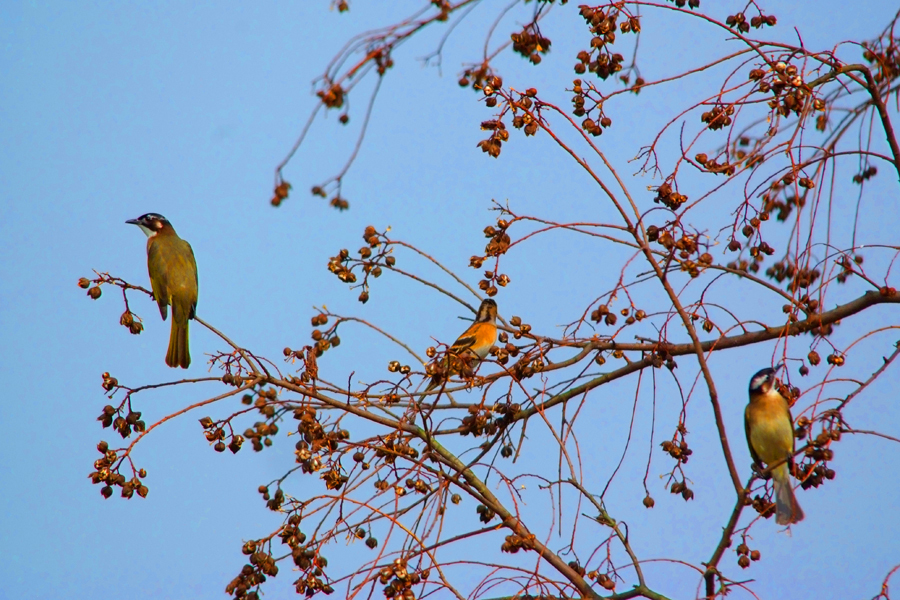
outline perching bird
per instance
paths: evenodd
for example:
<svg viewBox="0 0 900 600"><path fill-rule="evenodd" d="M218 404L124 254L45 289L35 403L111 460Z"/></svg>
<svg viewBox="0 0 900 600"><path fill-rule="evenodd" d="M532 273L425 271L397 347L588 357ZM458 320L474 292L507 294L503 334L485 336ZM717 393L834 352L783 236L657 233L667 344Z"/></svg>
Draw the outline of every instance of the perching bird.
<svg viewBox="0 0 900 600"><path fill-rule="evenodd" d="M190 365L189 342L189 320L195 317L198 294L198 278L196 264L192 249L188 242L179 237L168 220L160 214L148 213L136 219L131 219L125 222L139 226L149 238L147 243L148 269L154 298L158 304L162 319L167 320L168 306L172 305L172 323L168 349L165 361L168 366L186 368Z"/></svg>
<svg viewBox="0 0 900 600"><path fill-rule="evenodd" d="M477 365L480 361L486 357L497 338L497 331L496 320L498 311L496 302L491 299L485 299L481 303L474 322L453 344L448 350L447 355L442 362L444 372L432 378L425 390L426 393L439 386L452 375L458 374L463 362L467 362L471 366Z"/></svg>
<svg viewBox="0 0 900 600"><path fill-rule="evenodd" d="M799 522L804 518L804 514L793 492L790 474L793 467L794 437L793 423L788 402L777 389L775 376L781 365L774 369L770 368L762 369L751 378L749 389L749 402L745 411L745 430L750 453L756 465L762 470L764 462L767 466L778 464L771 470L774 484L776 511L776 524L785 525Z"/></svg>

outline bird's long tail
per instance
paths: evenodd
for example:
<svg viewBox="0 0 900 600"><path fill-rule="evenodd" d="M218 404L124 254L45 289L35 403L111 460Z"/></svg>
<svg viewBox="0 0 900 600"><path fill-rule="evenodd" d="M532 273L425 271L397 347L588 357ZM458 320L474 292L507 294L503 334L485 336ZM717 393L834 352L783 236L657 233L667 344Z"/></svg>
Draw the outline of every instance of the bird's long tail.
<svg viewBox="0 0 900 600"><path fill-rule="evenodd" d="M426 401L427 397L426 394L437 387L439 384L439 382L434 379L430 380L425 389L419 398L419 405Z"/></svg>
<svg viewBox="0 0 900 600"><path fill-rule="evenodd" d="M773 477L775 494L776 512L776 523L780 525L787 525L799 522L803 520L804 514L795 496L791 482L788 465L786 464L780 464L773 472Z"/></svg>
<svg viewBox="0 0 900 600"><path fill-rule="evenodd" d="M170 367L177 367L188 368L191 362L189 350L189 322L186 315L178 315L178 311L173 310L170 338L166 358L166 364Z"/></svg>

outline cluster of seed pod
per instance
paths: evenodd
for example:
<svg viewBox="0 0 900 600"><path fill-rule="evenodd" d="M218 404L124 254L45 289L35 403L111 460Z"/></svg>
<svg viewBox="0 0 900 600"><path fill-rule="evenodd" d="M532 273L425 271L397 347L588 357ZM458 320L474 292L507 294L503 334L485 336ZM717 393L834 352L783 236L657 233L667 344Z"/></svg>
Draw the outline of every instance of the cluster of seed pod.
<svg viewBox="0 0 900 600"><path fill-rule="evenodd" d="M780 283L787 280L786 288L792 292L796 292L802 289L807 289L817 281L821 275L821 271L816 268L809 268L800 266L796 263L786 259L776 263L766 270L766 275L772 279Z"/></svg>
<svg viewBox="0 0 900 600"><path fill-rule="evenodd" d="M707 154L703 153L699 153L695 155L695 161L706 169L707 172L715 174L721 174L727 176L731 176L735 174L737 165L729 162L726 157L723 163L719 163L717 158L709 158Z"/></svg>
<svg viewBox="0 0 900 600"><path fill-rule="evenodd" d="M329 318L324 313L320 313L312 317L311 324L314 328L310 335L315 344L313 350L316 357L321 357L327 351L332 348L340 346L341 338L337 335L337 328L341 320L336 321L330 328L323 330L318 328L328 324ZM286 348L284 353L286 357L303 358L302 354L305 350L290 351L290 348Z"/></svg>
<svg viewBox="0 0 900 600"><path fill-rule="evenodd" d="M245 564L238 576L233 579L226 587L226 593L234 596L235 599L244 600L259 600L260 596L257 590L260 584L266 581L267 577L259 570L248 564Z"/></svg>
<svg viewBox="0 0 900 600"><path fill-rule="evenodd" d="M532 64L538 65L541 61L541 54L545 54L550 50L551 40L540 34L535 22L525 26L521 32L515 32L510 35L513 51L529 59Z"/></svg>
<svg viewBox="0 0 900 600"><path fill-rule="evenodd" d="M458 82L461 87L471 87L476 92L482 90L484 86L489 80L493 80L495 76L486 62L482 64L468 68L464 71Z"/></svg>
<svg viewBox="0 0 900 600"><path fill-rule="evenodd" d="M270 494L270 491L268 487L264 485L259 485L258 490L266 504L267 508L274 512L280 511L285 501L285 496L283 491L280 486L276 488L275 494Z"/></svg>
<svg viewBox="0 0 900 600"><path fill-rule="evenodd" d="M497 158L501 152L502 143L509 139L509 133L504 123L500 120L489 120L481 123L481 129L491 131L490 137L477 143L477 147L480 147L484 153L486 153L492 157Z"/></svg>
<svg viewBox="0 0 900 600"><path fill-rule="evenodd" d="M574 95L572 101L574 107L573 114L578 117L586 116L581 125L582 129L588 133L596 137L603 133L603 129L611 127L612 121L603 111L603 106L602 102L593 98L591 94L594 90L589 86L586 92L581 79L575 79L573 82L573 90ZM599 112L597 120L591 117L591 113L595 110ZM593 106L586 107L586 101L592 102Z"/></svg>
<svg viewBox="0 0 900 600"><path fill-rule="evenodd" d="M832 443L840 440L842 431L839 414L826 418L823 428L815 438L808 437L812 422L804 415L797 419L795 437L800 440L807 439L807 444L802 462L797 465L798 477L801 481L801 486L804 490L819 487L826 480L833 480L837 474L827 463L833 459L835 453L831 447Z"/></svg>
<svg viewBox="0 0 900 600"><path fill-rule="evenodd" d="M670 493L675 494L680 494L685 501L693 499L694 495L694 491L690 488L689 488L684 480L678 481L672 483L670 487Z"/></svg>
<svg viewBox="0 0 900 600"><path fill-rule="evenodd" d="M707 124L707 128L714 131L731 125L734 112L734 104L725 105L717 104L709 111L706 111L701 114L701 121Z"/></svg>
<svg viewBox="0 0 900 600"><path fill-rule="evenodd" d="M677 8L683 8L687 5L692 9L698 8L700 5L700 0L668 0L673 2Z"/></svg>
<svg viewBox="0 0 900 600"><path fill-rule="evenodd" d="M365 460L366 458L365 453L361 450L357 450L352 456L354 462L358 463L363 470L368 470L370 467L369 463Z"/></svg>
<svg viewBox="0 0 900 600"><path fill-rule="evenodd" d="M328 595L334 592L334 588L323 580L325 576L324 571L328 564L327 558L318 552L317 548L311 543L307 544L307 536L299 530L300 516L295 513L288 518L287 524L279 534L283 543L291 547L291 558L296 566L302 573L300 577L294 581L295 591L299 594L305 594L308 599L320 591Z"/></svg>
<svg viewBox="0 0 900 600"><path fill-rule="evenodd" d="M761 559L761 554L759 550L750 550L746 543L742 541L735 550L738 558L737 562L740 567L744 569L749 568L751 561L757 561Z"/></svg>
<svg viewBox="0 0 900 600"><path fill-rule="evenodd" d="M671 440L666 440L661 443L662 450L668 454L680 464L686 464L692 452L688 445L684 436L685 429L683 425L679 425L676 433Z"/></svg>
<svg viewBox="0 0 900 600"><path fill-rule="evenodd" d="M855 271L856 267L862 264L863 260L862 256L858 255L853 256L852 259L847 255L843 255L837 259L837 265L841 267L841 272L836 277L837 282L843 284Z"/></svg>
<svg viewBox="0 0 900 600"><path fill-rule="evenodd" d="M836 475L835 471L824 464L817 464L807 471L801 484L802 489L817 488L826 480L832 480Z"/></svg>
<svg viewBox="0 0 900 600"><path fill-rule="evenodd" d="M292 188L291 184L283 180L278 183L274 189L273 196L270 201L271 205L275 207L280 206L283 201L288 198L290 189Z"/></svg>
<svg viewBox="0 0 900 600"><path fill-rule="evenodd" d="M616 314L609 309L608 305L601 305L590 313L590 318L593 322L598 323L604 321L606 325L613 326L617 323L618 318Z"/></svg>
<svg viewBox="0 0 900 600"><path fill-rule="evenodd" d="M244 438L250 441L254 451L258 452L262 451L265 447L271 447L273 443L271 438L279 433L279 429L276 423L260 422L256 422L252 428L247 428L243 433Z"/></svg>
<svg viewBox="0 0 900 600"><path fill-rule="evenodd" d="M284 350L284 356L289 360L298 359L303 362L303 369L300 373L300 377L290 376L285 377L294 385L306 385L311 381L315 381L318 377L317 357L322 351L317 347L305 346L298 350L293 350L287 346ZM339 345L340 339L334 334L329 340L332 347Z"/></svg>
<svg viewBox="0 0 900 600"><path fill-rule="evenodd" d="M651 357L651 361L655 369L656 368L660 368L664 365L671 371L677 367L674 357L668 350L668 344L664 342L660 342L656 346Z"/></svg>
<svg viewBox="0 0 900 600"><path fill-rule="evenodd" d="M606 573L601 573L597 571L592 571L587 575L596 581L600 586L609 591L613 591L616 587L616 583L610 575ZM691 0L691 2L699 2L699 0Z"/></svg>
<svg viewBox="0 0 900 600"><path fill-rule="evenodd" d="M328 270L336 275L342 282L352 284L356 282L356 276L347 265L351 263L350 252L346 249L342 249L337 255L329 259Z"/></svg>
<svg viewBox="0 0 900 600"><path fill-rule="evenodd" d="M263 500L267 503L268 508L273 511L278 511L284 502L284 494L280 487L277 488L273 498L267 485L260 485L257 490L261 495Z"/></svg>
<svg viewBox="0 0 900 600"><path fill-rule="evenodd" d="M301 438L295 446L297 462L303 466L304 472L314 472L321 466L322 460L338 450L340 444L350 438L349 431L335 427L327 432L320 422L315 408L309 407L303 407L294 409L294 419L298 420L297 431Z"/></svg>
<svg viewBox="0 0 900 600"><path fill-rule="evenodd" d="M504 426L512 421L515 416L521 409L521 405L517 403L498 403L493 404L491 411L501 416L496 420L500 426Z"/></svg>
<svg viewBox="0 0 900 600"><path fill-rule="evenodd" d="M639 33L641 28L639 20L635 17L631 17L622 13L615 6L599 7L595 8L583 4L580 8L580 14L585 20L593 37L590 43L590 50L582 50L577 54L578 61L573 68L578 75L588 72L594 73L601 79L605 80L610 76L622 70L624 58L621 54L612 52L608 46L615 43L616 37L617 22L620 17L625 19L621 27L623 33L632 32Z"/></svg>
<svg viewBox="0 0 900 600"><path fill-rule="evenodd" d="M514 364L510 369L510 373L517 382L532 377L534 374L542 372L545 366L543 360L539 357L534 357L527 355L523 355L521 359Z"/></svg>
<svg viewBox="0 0 900 600"><path fill-rule="evenodd" d="M755 273L759 271L760 267L759 263L762 261L762 256L759 256L751 262L745 259L731 261L726 264L726 267L733 270L744 272L750 272Z"/></svg>
<svg viewBox="0 0 900 600"><path fill-rule="evenodd" d="M240 450L244 441L243 436L236 434L227 435L224 428L207 416L200 419L199 421L204 430L204 435L207 441L212 444L216 452L223 452L228 448L235 454ZM227 437L231 438L227 447L224 441Z"/></svg>
<svg viewBox="0 0 900 600"><path fill-rule="evenodd" d="M420 478L407 478L405 482L406 488L417 493L424 495L432 492L432 489L428 483L424 480Z"/></svg>
<svg viewBox="0 0 900 600"><path fill-rule="evenodd" d="M504 346L493 346L490 350L490 354L502 365L506 365L511 357L515 358L519 355L520 351L519 347L511 343L507 342Z"/></svg>
<svg viewBox="0 0 900 600"><path fill-rule="evenodd" d="M341 108L344 104L346 92L339 84L332 84L326 81L326 87L316 92L316 94L327 108Z"/></svg>
<svg viewBox="0 0 900 600"><path fill-rule="evenodd" d="M484 435L492 436L496 434L499 429L499 425L495 419L491 410L483 407L473 405L468 407L468 413L462 420L462 430L460 435L464 436L471 435L478 437Z"/></svg>
<svg viewBox="0 0 900 600"><path fill-rule="evenodd" d="M327 490L340 490L350 477L340 472L339 468L333 467L323 473L320 477L325 483Z"/></svg>
<svg viewBox="0 0 900 600"><path fill-rule="evenodd" d="M507 553L515 554L520 550L528 550L534 548L533 536L523 537L516 534L506 535L505 540L501 546L501 551Z"/></svg>
<svg viewBox="0 0 900 600"><path fill-rule="evenodd" d="M726 155L725 163L720 168L727 170L731 169L731 174L735 173L732 167L735 168L743 163L748 169L762 163L765 159L763 154L759 153L752 149L748 151L746 147L750 146L751 142L751 138L744 136L740 136L735 144L733 144L732 152L732 156L735 161L733 164L729 163ZM758 140L756 141L758 147L764 145ZM716 164L712 166L716 169Z"/></svg>
<svg viewBox="0 0 900 600"><path fill-rule="evenodd" d="M532 99L536 97L538 91L534 88L528 88L525 93L519 95L519 100L512 103L513 108L515 115L512 121L514 128L523 130L526 136L532 136L536 134L539 124L530 111L535 104ZM537 105L536 112L540 111L540 105ZM522 109L521 112L515 109Z"/></svg>
<svg viewBox="0 0 900 600"><path fill-rule="evenodd" d="M117 378L113 377L109 372L105 372L101 374L102 380L102 386L105 391L109 392L118 387L118 382Z"/></svg>
<svg viewBox="0 0 900 600"><path fill-rule="evenodd" d="M375 448L375 456L380 459L383 459L386 464L393 464L399 456L401 458L405 457L410 460L416 460L419 456L418 450L410 445L407 437L392 433L380 439L381 445Z"/></svg>
<svg viewBox="0 0 900 600"><path fill-rule="evenodd" d="M242 404L247 405L254 405L261 415L269 419L273 418L275 414L275 406L270 402L277 399L278 395L278 391L276 387L264 388L260 387L243 396L241 400Z"/></svg>
<svg viewBox="0 0 900 600"><path fill-rule="evenodd" d="M384 75L386 71L394 66L394 62L390 54L390 47L387 46L375 52L374 53L373 59L376 65L376 70L379 75ZM447 1L443 0L439 0L439 2L433 2L431 3L442 7L442 10L446 10ZM347 123L344 119L347 115L346 114L341 116L341 123Z"/></svg>
<svg viewBox="0 0 900 600"><path fill-rule="evenodd" d="M485 249L485 257L498 257L505 253L509 247L511 240L507 230L511 222L501 218L497 220L496 227L492 226L487 226L484 230L484 236L489 239ZM476 268L480 267L483 262L484 258L476 257L473 256L470 260L470 265Z"/></svg>
<svg viewBox="0 0 900 600"><path fill-rule="evenodd" d="M341 211L347 210L349 207L349 202L344 198L339 195L339 193L336 193L329 202L329 205ZM312 186L311 191L312 195L327 198L328 194L321 186ZM342 115L341 122L346 122L346 115Z"/></svg>
<svg viewBox="0 0 900 600"><path fill-rule="evenodd" d="M241 372L232 373L230 370L223 374L221 379L224 384L233 386L234 387L239 387L243 386L246 380L245 380L244 376L239 373ZM237 368L240 369L240 366Z"/></svg>
<svg viewBox="0 0 900 600"><path fill-rule="evenodd" d="M102 294L99 284L92 287L92 283L96 282L96 280L93 281L87 278L82 277L78 280L78 284L80 288L87 290L87 294L89 298L95 300L100 298Z"/></svg>
<svg viewBox="0 0 900 600"><path fill-rule="evenodd" d="M777 18L773 15L763 15L762 13L750 19L749 24L743 11L733 15L729 15L726 19L726 25L737 30L741 33L748 33L751 27L758 29L764 26L773 26L777 24Z"/></svg>
<svg viewBox="0 0 900 600"><path fill-rule="evenodd" d="M299 514L294 513L289 516L287 522L278 534L282 542L293 550L304 545L307 539L306 534L301 531L299 527L301 518ZM306 564L307 569L310 565ZM297 566L301 566L299 563Z"/></svg>
<svg viewBox="0 0 900 600"><path fill-rule="evenodd" d="M714 260L711 254L699 245L697 233L689 233L682 230L678 231L675 226L666 226L662 228L652 225L647 228L648 241L657 243L673 254L677 253L677 258L681 271L686 272L693 278L698 277L701 272L713 264Z"/></svg>
<svg viewBox="0 0 900 600"><path fill-rule="evenodd" d="M486 524L493 520L496 515L495 511L482 504L478 504L476 508L476 512L479 516L479 519L481 522Z"/></svg>
<svg viewBox="0 0 900 600"><path fill-rule="evenodd" d="M501 77L495 75L491 75L486 80L484 85L479 88L483 95L485 100L485 106L489 108L495 108L500 100L505 98L502 89L503 81Z"/></svg>
<svg viewBox="0 0 900 600"><path fill-rule="evenodd" d="M143 330L143 326L140 318L129 310L127 308L122 314L120 318L120 324L128 329L131 334L136 335L140 334Z"/></svg>
<svg viewBox="0 0 900 600"><path fill-rule="evenodd" d="M763 262L765 256L770 256L774 254L775 250L767 242L763 242L759 233L761 223L769 219L769 211L762 211L757 215L747 220L741 229L741 234L749 240L755 237L759 242L758 244L749 246L749 253L754 262L750 267L750 271L757 272L760 268L759 263ZM727 247L729 251L736 252L742 250L742 245L736 238L734 234ZM741 270L747 270L747 265L743 265L747 261L741 261L740 266L735 262L729 263L727 267Z"/></svg>
<svg viewBox="0 0 900 600"><path fill-rule="evenodd" d="M685 195L681 194L674 190L671 184L666 182L658 186L657 191L656 189L657 194L653 202L662 204L671 210L676 210L684 204L689 198Z"/></svg>
<svg viewBox="0 0 900 600"><path fill-rule="evenodd" d="M877 83L884 81L891 81L900 75L900 47L896 44L894 35L890 31L888 34L874 43L864 41L862 45L864 49L863 58L868 62L873 65L874 69L873 79Z"/></svg>
<svg viewBox="0 0 900 600"><path fill-rule="evenodd" d="M770 214L777 211L776 218L779 222L785 222L790 216L795 208L802 209L806 203L806 195L805 193L798 196L792 193L777 194L778 189L774 189L772 193L767 193L762 195L763 205L763 210L765 214ZM794 180L788 176L784 176L791 181ZM805 183L809 180L800 180Z"/></svg>
<svg viewBox="0 0 900 600"><path fill-rule="evenodd" d="M580 576L584 577L586 573L586 569L576 560L574 560L569 562L567 566Z"/></svg>
<svg viewBox="0 0 900 600"><path fill-rule="evenodd" d="M367 532L362 527L358 527L354 532L354 536L358 539L366 539L365 543L367 547L371 549L375 549L378 544L378 540L373 536L369 534L367 538Z"/></svg>
<svg viewBox="0 0 900 600"><path fill-rule="evenodd" d="M751 70L748 75L749 79L758 82L757 87L761 93L772 92L773 97L768 103L769 108L773 110L776 115L787 116L793 113L800 116L806 108L812 96L796 66L779 60L770 73L758 68ZM825 111L826 107L825 100L815 97L812 101L812 107L818 111Z"/></svg>
<svg viewBox="0 0 900 600"><path fill-rule="evenodd" d="M530 333L532 328L531 325L526 323L522 321L521 317L513 316L509 322L511 326L516 328L519 330L513 333L513 337L516 339L520 339Z"/></svg>
<svg viewBox="0 0 900 600"><path fill-rule="evenodd" d="M498 291L497 286L504 287L509 284L511 280L509 276L504 274L499 274L495 271L489 270L485 270L483 279L479 281L479 287L488 297L492 297L496 295ZM488 228L484 231L487 237L488 234ZM507 241L508 243L508 236L506 236Z"/></svg>
<svg viewBox="0 0 900 600"><path fill-rule="evenodd" d="M745 504L750 506L762 517L766 519L770 518L775 515L775 503L768 499L768 497L757 495L753 497L752 501L749 497L745 499Z"/></svg>
<svg viewBox="0 0 900 600"><path fill-rule="evenodd" d="M335 274L341 281L352 285L356 283L357 278L353 270L356 265L360 265L364 274L364 281L360 284L363 289L358 298L361 303L366 303L369 298L369 277L379 278L382 273L382 267L393 267L396 262L395 256L389 253L389 244L385 234L377 231L373 226L369 225L365 229L362 236L366 243L358 252L360 259L351 258L349 249L341 249L337 255L330 258L327 267L329 271Z"/></svg>
<svg viewBox="0 0 900 600"><path fill-rule="evenodd" d="M415 600L416 596L412 588L428 578L431 572L427 569L420 572L408 570L408 566L405 560L399 558L394 560L392 564L384 567L379 573L379 582L384 586L383 591L385 598L395 598L399 600Z"/></svg>
<svg viewBox="0 0 900 600"><path fill-rule="evenodd" d="M854 183L861 184L865 181L869 180L877 174L877 168L874 166L868 166L859 173L854 175L852 179Z"/></svg>
<svg viewBox="0 0 900 600"><path fill-rule="evenodd" d="M102 441L97 444L97 450L103 455L93 463L94 471L90 473L89 477L94 485L104 484L101 490L101 494L106 500L113 495L115 485L121 488L121 498L131 499L136 492L140 497L145 498L149 492L148 488L140 480L148 475L142 467L130 480L113 468L119 459L117 452L110 449L107 442Z"/></svg>
<svg viewBox="0 0 900 600"><path fill-rule="evenodd" d="M103 428L113 427L117 432L124 439L130 436L133 430L139 433L146 430L146 424L141 418L142 412L130 410L124 416L122 415L124 404L117 409L110 405L106 405L97 420L100 421Z"/></svg>
<svg viewBox="0 0 900 600"><path fill-rule="evenodd" d="M411 374L411 367L408 365L402 365L399 361L393 360L388 363L388 371L394 373L398 372L405 376ZM433 351L433 347L428 349Z"/></svg>

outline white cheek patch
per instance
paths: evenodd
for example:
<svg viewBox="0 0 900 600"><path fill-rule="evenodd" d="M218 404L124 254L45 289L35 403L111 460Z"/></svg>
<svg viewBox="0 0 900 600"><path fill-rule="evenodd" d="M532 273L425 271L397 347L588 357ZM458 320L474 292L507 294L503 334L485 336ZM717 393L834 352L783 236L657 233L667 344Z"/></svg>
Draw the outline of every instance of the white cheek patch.
<svg viewBox="0 0 900 600"><path fill-rule="evenodd" d="M756 376L751 382L750 387L753 390L760 390L766 381L768 377L764 375L760 376Z"/></svg>
<svg viewBox="0 0 900 600"><path fill-rule="evenodd" d="M153 237L157 232L153 230L152 230L141 223L138 223L139 228L145 233L147 237Z"/></svg>

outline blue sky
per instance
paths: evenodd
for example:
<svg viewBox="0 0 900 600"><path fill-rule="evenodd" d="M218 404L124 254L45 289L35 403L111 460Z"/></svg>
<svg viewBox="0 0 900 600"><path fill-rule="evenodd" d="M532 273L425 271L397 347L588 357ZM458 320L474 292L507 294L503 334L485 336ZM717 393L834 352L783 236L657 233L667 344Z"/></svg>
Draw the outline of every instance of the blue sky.
<svg viewBox="0 0 900 600"><path fill-rule="evenodd" d="M462 327L452 301L395 278L378 280L365 307L324 266L342 247L356 248L365 225L392 226L392 235L428 250L475 285L478 276L465 265L485 244L481 229L493 221L490 201L508 201L515 211L566 220L612 220L612 210L584 174L545 141L515 135L497 161L474 147L485 135L477 125L489 115L474 93L456 86L459 65L480 53L484 26L460 27L445 48L443 75L418 61L434 48L442 29L401 47L379 98L365 145L343 189L352 209L340 214L306 191L342 166L361 118L362 96L355 96L350 126L342 129L333 113L316 122L308 141L284 172L295 192L278 211L268 206L274 171L316 103L311 83L351 34L403 17L422 3L355 1L345 16L328 9L329 2L94 4L11 0L0 5L0 187L3 196L0 223L0 371L9 383L0 414L5 433L0 449L0 535L9 551L0 569L0 598L80 598L114 591L135 598L222 598L224 586L241 567L241 541L270 532L280 521L264 508L255 487L278 476L294 459L285 438L261 454L220 455L209 450L192 415L166 424L141 443L140 464L149 471L147 500L103 500L87 479L99 439L112 437L94 421L104 403L100 375L104 370L133 385L173 379L163 360L168 330L148 300L136 297L134 310L146 319L146 333L132 337L117 323L122 301L109 289L94 303L75 284L95 268L146 286L145 237L123 222L151 210L165 214L194 249L200 269L199 314L244 346L277 360L283 347L307 344L314 304L367 318L424 350L433 336L450 341ZM900 445L857 436L838 445L837 480L800 497L808 518L788 536L764 522L752 531L764 560L742 574L730 554L723 560L733 576L757 579L753 589L766 599L801 590L804 596L871 597L878 593L881 579L900 559L900 521L894 515L899 486L890 466L900 461ZM628 480L646 464L649 408L639 405L636 444L608 499L613 515L629 520L640 556L705 560L734 502L701 392L689 409L698 454L689 466L698 497L688 505L667 494L658 478L669 467L657 446L649 480L657 508L644 510L640 483ZM618 257L573 237L550 233L503 263L514 283L497 298L503 315L521 314L538 330L553 331L614 282ZM779 34L789 39L796 23L808 48L829 48L842 39L866 39L879 33L896 6L874 1L851 11L837 1L778 8ZM537 70L509 52L498 62L509 84L549 91L563 104L574 54L587 35L570 4L546 20L554 48ZM691 84L675 84L664 95L646 91L623 108L601 141L614 164L629 177L637 168L629 161L658 126L673 116L672 98L692 98ZM712 363L741 474L749 473L741 420L748 377L771 360L773 347L732 351ZM631 385L605 387L601 397L626 399L595 406L597 425L582 432L582 450L601 483L606 481L623 448L622 424L631 416ZM403 356L366 331L347 329L341 346L322 361L338 381L348 373L383 373L386 360ZM900 434L900 419L894 400L900 379L893 367L847 414L855 427ZM659 78L722 48L720 38L691 37L690 44L654 42L651 29L642 48L644 77ZM896 243L896 233L880 207L896 201L896 181L884 169L869 189L862 219L872 242ZM221 390L200 385L156 393L141 400L146 418L157 418ZM697 585L693 573L658 565L650 583L671 596L688 597ZM894 340L889 335L854 357L847 376L864 378ZM205 375L203 355L222 347L208 331L192 327L193 376ZM859 331L897 322L896 309L883 306L854 322ZM680 403L660 403L658 441L670 433ZM292 595L287 566L268 589L273 598ZM547 460L536 431L522 462ZM583 289L569 289L573 260L588 283ZM401 254L403 264L435 277L423 262ZM710 9L721 18L744 7L732 2ZM638 191L659 182L638 175L628 182ZM486 1L472 16L495 14L500 4ZM535 489L530 511L547 509ZM685 358L679 367L692 374L697 367ZM507 26L523 20L513 12Z"/></svg>

